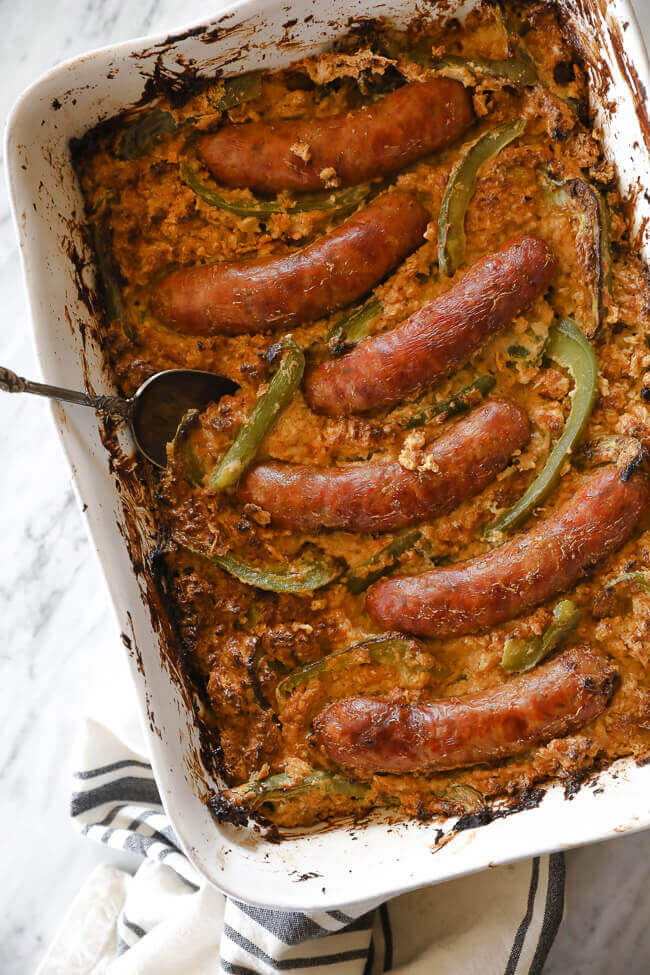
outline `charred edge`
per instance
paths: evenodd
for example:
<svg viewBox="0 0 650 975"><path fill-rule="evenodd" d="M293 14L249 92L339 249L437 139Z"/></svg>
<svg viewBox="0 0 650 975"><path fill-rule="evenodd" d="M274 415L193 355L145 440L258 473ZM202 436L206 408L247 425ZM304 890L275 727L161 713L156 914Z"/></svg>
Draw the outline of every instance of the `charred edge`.
<svg viewBox="0 0 650 975"><path fill-rule="evenodd" d="M511 802L504 808L495 809L487 805L476 811L465 814L459 818L452 828L453 833L469 829L482 827L498 819L502 819L518 813L536 808L540 805L545 795L545 790L541 788L526 787L515 796Z"/></svg>
<svg viewBox="0 0 650 975"><path fill-rule="evenodd" d="M102 141L116 135L130 113L126 110L117 115L101 121L79 137L70 138L69 146L73 168L77 170L81 162L87 157L94 155L99 149ZM88 217L88 212L86 207L86 217Z"/></svg>
<svg viewBox="0 0 650 975"><path fill-rule="evenodd" d="M227 823L239 827L244 827L248 825L249 817L247 809L239 803L231 799L224 794L219 792L212 791L206 803L209 810L218 824L223 824Z"/></svg>
<svg viewBox="0 0 650 975"><path fill-rule="evenodd" d="M218 729L208 725L199 712L194 700L195 694L204 703L207 698L205 680L194 663L191 651L183 639L179 625L176 606L171 594L171 587L166 558L170 550L169 538L161 537L156 547L147 556L148 568L152 584L160 600L162 608L169 622L173 637L168 648L169 654L176 654L179 668L186 678L194 694L191 695L195 723L199 731L199 750L201 759L206 769L214 778L225 774L225 762Z"/></svg>
<svg viewBox="0 0 650 975"><path fill-rule="evenodd" d="M564 783L564 797L568 800L572 800L582 787L594 773L594 770L587 769L585 770L577 771L570 776Z"/></svg>
<svg viewBox="0 0 650 975"><path fill-rule="evenodd" d="M615 670L599 679L589 675L584 677L582 685L584 690L591 694L604 697L606 706L609 704L617 688L620 675Z"/></svg>
<svg viewBox="0 0 650 975"><path fill-rule="evenodd" d="M269 367L273 367L277 363L281 356L283 351L283 345L281 341L273 344L268 348L264 357L266 363Z"/></svg>
<svg viewBox="0 0 650 975"><path fill-rule="evenodd" d="M635 110L646 145L650 144L650 117L648 113L647 92L635 68L628 58L620 31L609 21L602 26L606 26L614 55L620 70L631 91ZM586 51L570 21L569 17L572 5L565 2L558 9L561 25L576 54L576 62L582 66L589 65L593 70L597 83L592 85L592 90L606 103L608 89L613 80L610 68L604 59L593 57ZM587 108L585 106L585 122L593 121ZM593 19L591 23L592 30L597 29Z"/></svg>
<svg viewBox="0 0 650 975"><path fill-rule="evenodd" d="M149 56L152 52L166 53L176 44L192 38L199 38L202 43L209 45L241 30L244 24L238 23L229 27L219 26L210 28L206 23L175 34L170 34L151 48L150 48L133 56L138 59ZM234 12L223 15L217 20L217 24L221 25L234 16Z"/></svg>
<svg viewBox="0 0 650 975"><path fill-rule="evenodd" d="M85 282L84 273L88 268L95 265L80 254L76 244L70 237L64 241L65 252L73 267L73 278L78 300L86 309L91 317L104 310L104 303L99 301L96 292ZM80 329L83 342L85 338L85 328ZM85 238L86 231L84 227L83 232ZM94 258L94 250L90 249ZM86 238L83 243L88 243Z"/></svg>
<svg viewBox="0 0 650 975"><path fill-rule="evenodd" d="M642 444L636 454L625 466L620 472L619 476L621 481L625 483L629 481L631 477L643 467L646 457L646 453Z"/></svg>
<svg viewBox="0 0 650 975"><path fill-rule="evenodd" d="M152 73L146 77L140 104L145 104L150 101L161 96L167 97L172 108L180 108L192 97L202 91L218 76L217 72L211 77L199 76L196 66L192 65L185 66L179 71L174 71L164 64L161 54L157 59Z"/></svg>
<svg viewBox="0 0 650 975"><path fill-rule="evenodd" d="M619 30L610 24L610 37L614 54L622 75L630 88L636 113L646 146L650 146L650 117L648 111L647 91L627 53Z"/></svg>
<svg viewBox="0 0 650 975"><path fill-rule="evenodd" d="M336 339L330 346L330 350L332 357L340 357L349 353L355 348L355 343L349 342L347 343L342 333Z"/></svg>
<svg viewBox="0 0 650 975"><path fill-rule="evenodd" d="M511 809L511 814L536 808L540 805L545 795L545 791L543 789L531 787L527 787L522 790L517 799L515 806Z"/></svg>
<svg viewBox="0 0 650 975"><path fill-rule="evenodd" d="M276 824L262 815L259 811L250 809L245 803L237 802L225 794L212 790L206 804L217 823L222 824L227 823L239 827L248 827L251 821L257 824L264 832L264 839L272 843L281 843L282 835Z"/></svg>
<svg viewBox="0 0 650 975"><path fill-rule="evenodd" d="M556 84L563 85L569 84L575 80L575 70L574 63L569 60L556 62L553 71L553 77Z"/></svg>
<svg viewBox="0 0 650 975"><path fill-rule="evenodd" d="M487 825L497 818L495 811L486 806L477 811L464 814L457 820L452 829L454 833Z"/></svg>
<svg viewBox="0 0 650 975"><path fill-rule="evenodd" d="M335 41L332 48L335 52L345 52L357 44L369 47L373 50L377 50L380 44L385 26L381 19L360 16L348 18L346 26L346 33Z"/></svg>
<svg viewBox="0 0 650 975"><path fill-rule="evenodd" d="M606 705L609 705L620 683L620 673L615 672L604 679L602 688L606 701Z"/></svg>

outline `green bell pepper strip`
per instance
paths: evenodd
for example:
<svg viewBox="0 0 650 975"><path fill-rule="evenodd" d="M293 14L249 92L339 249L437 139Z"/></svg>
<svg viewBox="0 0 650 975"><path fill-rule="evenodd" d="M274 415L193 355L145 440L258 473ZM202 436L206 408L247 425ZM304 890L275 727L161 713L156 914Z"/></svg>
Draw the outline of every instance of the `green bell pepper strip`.
<svg viewBox="0 0 650 975"><path fill-rule="evenodd" d="M550 328L546 355L562 367L570 371L574 380L571 409L562 434L551 451L543 468L519 500L485 527L484 532L490 534L509 531L517 527L537 507L543 503L558 482L565 462L582 438L594 405L598 389L598 367L593 348L583 333L571 319L566 318Z"/></svg>
<svg viewBox="0 0 650 975"><path fill-rule="evenodd" d="M254 71L225 79L223 92L218 98L208 94L207 101L216 112L226 111L259 97L262 90L262 72Z"/></svg>
<svg viewBox="0 0 650 975"><path fill-rule="evenodd" d="M580 229L591 236L593 243L589 267L593 274L592 317L592 326L589 333L592 338L602 326L611 294L612 281L611 277L612 263L609 214L607 205L601 193L587 181L581 178L574 178L563 181L558 181L542 173L540 178L544 195L549 202L561 207L572 207L576 200L580 208Z"/></svg>
<svg viewBox="0 0 650 975"><path fill-rule="evenodd" d="M175 132L179 126L175 118L170 112L156 108L141 115L125 125L117 147L117 156L122 160L132 160L142 156L156 144L163 135Z"/></svg>
<svg viewBox="0 0 650 975"><path fill-rule="evenodd" d="M514 52L517 57L526 64L530 77L535 79L526 83L531 84L538 83L549 90L575 114L578 112L579 104L577 100L569 96L565 96L558 92L555 84L550 82L548 78L543 77L524 40L521 32L512 21L501 2L499 2L494 9L496 20L501 29L509 49Z"/></svg>
<svg viewBox="0 0 650 975"><path fill-rule="evenodd" d="M123 127L117 148L117 157L123 160L131 160L142 156L154 146L163 135L176 132L179 128L193 125L197 119L196 115L179 123L171 112L157 108L142 113ZM225 111L257 97L261 94L261 72L253 72L225 80L223 94L217 99L208 96L208 102L215 113Z"/></svg>
<svg viewBox="0 0 650 975"><path fill-rule="evenodd" d="M524 132L526 123L524 118L510 120L495 128L486 132L465 151L451 172L442 201L438 224L438 260L441 271L448 276L452 275L463 261L465 252L465 236L464 225L467 208L474 193L479 172L482 167L493 159L501 150Z"/></svg>
<svg viewBox="0 0 650 975"><path fill-rule="evenodd" d="M402 554L415 547L422 537L420 531L409 529L396 534L392 541L366 560L350 568L342 580L353 595L359 595L380 578L393 570Z"/></svg>
<svg viewBox="0 0 650 975"><path fill-rule="evenodd" d="M246 470L253 462L263 441L274 425L281 413L291 401L300 384L305 366L305 357L303 352L293 339L287 338L282 343L285 353L280 365L270 382L267 390L257 401L250 415L240 429L230 447L208 477L207 488L211 492L221 491L234 486Z"/></svg>
<svg viewBox="0 0 650 975"><path fill-rule="evenodd" d="M245 584L258 589L279 593L299 594L313 591L330 583L342 573L339 564L323 553L317 557L312 553L295 560L289 564L275 563L260 565L241 555L232 551L222 555L206 552L185 544L187 550L206 559Z"/></svg>
<svg viewBox="0 0 650 975"><path fill-rule="evenodd" d="M243 799L253 808L259 807L265 803L283 801L314 792L321 792L331 795L343 795L355 798L363 798L369 793L369 786L362 783L352 781L341 775L321 770L317 770L298 781L293 777L285 773L279 773L263 779L253 780L229 790L235 795Z"/></svg>
<svg viewBox="0 0 650 975"><path fill-rule="evenodd" d="M650 577L649 573L642 570L625 572L616 577L605 585L605 589L609 590L613 588L617 585L624 582L638 584L646 593L650 594Z"/></svg>
<svg viewBox="0 0 650 975"><path fill-rule="evenodd" d="M328 336L328 344L332 353L337 354L359 342L369 334L372 325L383 312L383 304L377 299L370 299L369 301L345 314L332 328Z"/></svg>
<svg viewBox="0 0 650 975"><path fill-rule="evenodd" d="M183 416L178 426L170 446L171 455L175 462L184 468L185 479L194 487L201 486L206 473L205 466L201 458L194 453L187 439L188 433L197 426L200 414L198 410L192 409Z"/></svg>
<svg viewBox="0 0 650 975"><path fill-rule="evenodd" d="M429 670L416 662L419 647L412 638L408 638L398 633L388 633L361 641L296 670L279 683L276 689L276 696L279 707L283 708L289 697L299 687L326 674L348 669L353 665L358 654L367 655L370 662L394 667L398 672L400 686L408 687Z"/></svg>
<svg viewBox="0 0 650 975"><path fill-rule="evenodd" d="M354 209L370 195L372 187L370 183L365 183L349 188L306 194L293 200L262 200L254 197L250 198L230 199L203 182L195 171L187 163L181 166L181 176L184 183L204 202L225 211L241 216L266 217L279 212L295 213L317 211L342 211Z"/></svg>
<svg viewBox="0 0 650 975"><path fill-rule="evenodd" d="M398 423L406 429L411 429L425 425L435 419L441 418L445 419L459 414L467 410L476 402L478 397L484 397L496 386L496 381L490 374L482 374L470 383L443 401L436 403L415 415L406 418Z"/></svg>
<svg viewBox="0 0 650 975"><path fill-rule="evenodd" d="M533 637L529 639L508 638L505 642L501 663L502 667L510 673L517 673L527 671L538 665L545 657L567 639L579 623L581 615L580 610L573 601L566 599L558 603L553 609L553 619L542 635Z"/></svg>
<svg viewBox="0 0 650 975"><path fill-rule="evenodd" d="M431 67L448 76L462 80L463 74L467 72L476 78L485 77L492 77L504 80L516 86L531 86L538 82L538 75L535 67L531 63L519 58L493 59L472 56L466 57L448 54L437 61L432 62Z"/></svg>
<svg viewBox="0 0 650 975"><path fill-rule="evenodd" d="M485 805L485 796L477 789L464 783L454 783L438 797L444 800L450 800L458 803L464 807L466 811L474 811L479 809Z"/></svg>
<svg viewBox="0 0 650 975"><path fill-rule="evenodd" d="M91 222L90 226L93 246L95 251L99 289L102 297L109 321L119 320L128 338L132 340L134 336L133 332L128 323L125 307L120 286L118 282L118 274L112 254L112 233L109 222L109 208L105 207Z"/></svg>

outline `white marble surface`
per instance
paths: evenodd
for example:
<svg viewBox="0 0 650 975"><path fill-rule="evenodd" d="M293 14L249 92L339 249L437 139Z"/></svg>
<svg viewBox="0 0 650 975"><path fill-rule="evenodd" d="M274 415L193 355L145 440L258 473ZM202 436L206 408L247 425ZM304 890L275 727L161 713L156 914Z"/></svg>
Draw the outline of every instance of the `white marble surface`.
<svg viewBox="0 0 650 975"><path fill-rule="evenodd" d="M77 509L67 468L56 440L45 403L26 397L2 398L0 497L3 554L0 563L0 859L0 972L4 975L21 975L33 971L73 895L94 865L107 858L106 850L79 839L67 817L71 751L79 701L109 642L117 638L104 586ZM650 832L571 852L567 858L567 915L546 968L546 975L640 975L650 968ZM15 98L32 80L61 60L99 46L143 34L166 30L213 13L219 0L152 0L127 3L123 0L35 0L25 5L2 0L0 116L4 121ZM0 360L28 377L36 374L26 301L3 177L0 187ZM650 0L635 0L646 38L650 38Z"/></svg>

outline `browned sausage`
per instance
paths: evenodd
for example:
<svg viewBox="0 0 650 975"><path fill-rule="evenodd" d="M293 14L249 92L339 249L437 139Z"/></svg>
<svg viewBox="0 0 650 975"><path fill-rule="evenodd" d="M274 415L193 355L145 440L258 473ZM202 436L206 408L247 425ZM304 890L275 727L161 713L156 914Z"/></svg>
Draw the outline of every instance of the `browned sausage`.
<svg viewBox="0 0 650 975"><path fill-rule="evenodd" d="M319 190L335 175L341 186L353 185L400 169L457 139L474 120L470 95L459 82L441 78L423 83L409 84L376 102L343 115L306 119L226 125L214 134L203 135L198 144L198 154L221 184L266 192ZM294 150L301 144L309 148L300 155Z"/></svg>
<svg viewBox="0 0 650 975"><path fill-rule="evenodd" d="M616 467L610 466L595 473L559 511L531 530L483 556L458 565L433 570L423 574L378 583L367 592L366 607L373 619L387 628L442 638L471 633L510 619L568 589L598 560L619 548L632 533L648 506L650 491L646 474L637 473L623 482Z"/></svg>
<svg viewBox="0 0 650 975"><path fill-rule="evenodd" d="M199 335L221 333L234 335L290 327L322 317L355 301L385 277L401 260L422 243L429 216L426 210L412 195L395 190L381 195L328 234L305 247L280 258L246 260L188 267L171 272L158 286L153 299L154 311L162 321L179 330Z"/></svg>
<svg viewBox="0 0 650 975"><path fill-rule="evenodd" d="M506 465L513 451L523 446L530 434L529 419L521 407L510 401L496 399L483 404L436 441L427 453L429 469L421 472L406 469L396 462L382 463L372 461L335 468L322 468L280 463L263 463L252 469L241 482L239 493L243 501L252 502L271 514L273 526L301 531L329 528L358 532L392 531L451 510L463 500L479 493Z"/></svg>
<svg viewBox="0 0 650 975"><path fill-rule="evenodd" d="M547 288L555 268L555 258L546 242L532 236L522 236L477 263L450 290L420 309L395 329L364 341L350 354L318 366L306 377L305 394L310 407L318 412L334 415L362 412L393 404L460 367L480 345L500 330Z"/></svg>
<svg viewBox="0 0 650 975"><path fill-rule="evenodd" d="M573 732L602 713L612 697L617 674L613 666L586 647L576 647L565 651L549 663L493 689L481 693L423 704L390 702L370 697L360 697L338 700L327 707L315 720L316 742L332 762L357 774L439 771L499 760L528 750L533 746Z"/></svg>

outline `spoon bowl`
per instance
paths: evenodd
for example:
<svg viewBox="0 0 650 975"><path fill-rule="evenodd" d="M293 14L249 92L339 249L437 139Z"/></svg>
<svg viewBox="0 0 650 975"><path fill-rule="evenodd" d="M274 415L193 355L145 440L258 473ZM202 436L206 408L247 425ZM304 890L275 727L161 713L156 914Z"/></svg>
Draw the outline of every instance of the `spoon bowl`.
<svg viewBox="0 0 650 975"><path fill-rule="evenodd" d="M225 395L232 395L240 388L238 384L227 377L205 371L188 369L165 370L148 378L130 398L107 395L93 395L27 380L0 366L0 389L10 393L25 392L95 409L120 418L129 424L137 448L151 463L160 468L166 467L166 444L171 441L184 414L191 409L203 410L210 402L217 402Z"/></svg>
<svg viewBox="0 0 650 975"><path fill-rule="evenodd" d="M189 409L203 410L210 402L217 402L223 395L232 395L239 389L239 385L227 377L199 370L185 369L174 369L157 373L142 384L131 399L132 405L130 424L134 439L139 450L155 465L162 468L166 467L166 444L172 440L182 418Z"/></svg>

